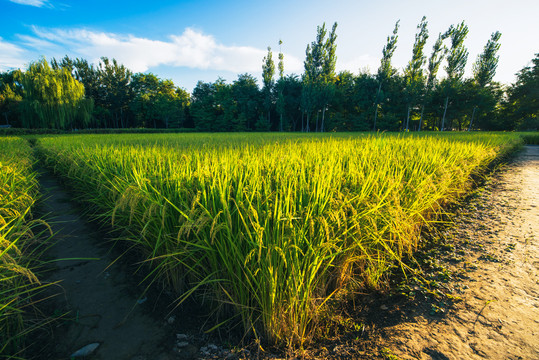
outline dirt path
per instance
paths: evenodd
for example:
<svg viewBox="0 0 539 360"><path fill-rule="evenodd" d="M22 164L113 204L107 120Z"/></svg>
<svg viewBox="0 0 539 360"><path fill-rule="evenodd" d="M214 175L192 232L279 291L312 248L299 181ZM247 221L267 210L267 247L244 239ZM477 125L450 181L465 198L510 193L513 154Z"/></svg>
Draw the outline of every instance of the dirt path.
<svg viewBox="0 0 539 360"><path fill-rule="evenodd" d="M169 359L172 350L174 333L168 333L163 320L158 320L147 314L148 305L136 303L141 298L139 291L127 277L130 276L118 265L109 266L115 258L107 252L107 245L100 234L78 215L81 210L73 203L70 195L62 188L57 179L44 171L39 179L44 193L44 211L52 216L52 226L57 244L50 249L48 256L54 259L77 259L57 262L56 269L49 274L47 281L60 281L61 295L57 297L54 305L59 313L69 312L65 319L63 326L55 330L48 341L54 343L54 349L46 350L55 354L41 354L39 358L66 359L77 350L91 343L99 343L99 347L87 359L131 359L135 360L154 359Z"/></svg>
<svg viewBox="0 0 539 360"><path fill-rule="evenodd" d="M498 174L480 197L469 206L467 214L459 218L457 226L445 235L456 237L469 242L475 250L470 251L454 270L467 275L460 285L462 302L446 316L439 318L421 315L407 321L385 328L381 348L386 347L390 353L401 359L539 359L539 155L539 146L526 146L523 152L503 171Z"/></svg>

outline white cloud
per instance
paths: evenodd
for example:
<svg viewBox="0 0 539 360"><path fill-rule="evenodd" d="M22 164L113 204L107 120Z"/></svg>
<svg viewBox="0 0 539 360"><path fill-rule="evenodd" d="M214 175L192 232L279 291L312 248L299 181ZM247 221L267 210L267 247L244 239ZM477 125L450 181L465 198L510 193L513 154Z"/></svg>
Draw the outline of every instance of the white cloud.
<svg viewBox="0 0 539 360"><path fill-rule="evenodd" d="M38 44L41 40L43 47L49 47L53 44L96 63L103 56L114 58L135 72L143 72L153 67L161 65L228 71L237 73L250 72L260 72L263 58L266 54L265 50L247 46L229 46L218 43L214 37L189 28L180 35L170 35L168 41L156 40L128 35L123 35L79 29L66 30L54 29L50 30L34 27L33 31L37 37L23 37L24 41L29 44ZM292 56L285 55L286 67L288 71L300 71L302 67L302 62Z"/></svg>
<svg viewBox="0 0 539 360"><path fill-rule="evenodd" d="M0 71L3 71L14 68L19 68L24 67L25 60L23 56L24 52L23 49L11 43L4 41L0 36Z"/></svg>
<svg viewBox="0 0 539 360"><path fill-rule="evenodd" d="M45 0L8 0L10 1L17 4L26 5L37 7L50 6L49 1Z"/></svg>

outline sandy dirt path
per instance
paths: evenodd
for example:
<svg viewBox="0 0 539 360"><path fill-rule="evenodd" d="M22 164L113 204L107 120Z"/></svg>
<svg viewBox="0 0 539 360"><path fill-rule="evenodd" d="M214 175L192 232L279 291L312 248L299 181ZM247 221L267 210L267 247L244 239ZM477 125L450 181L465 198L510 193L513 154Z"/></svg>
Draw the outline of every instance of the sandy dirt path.
<svg viewBox="0 0 539 360"><path fill-rule="evenodd" d="M491 183L476 201L471 204L448 235L470 243L475 250L469 252L459 266L468 276L462 283L462 302L446 316L440 319L427 316L419 316L407 322L402 322L385 329L381 347L389 348L391 353L400 359L432 359L436 360L461 359L539 359L539 160L539 146L526 146L516 159L494 177Z"/></svg>

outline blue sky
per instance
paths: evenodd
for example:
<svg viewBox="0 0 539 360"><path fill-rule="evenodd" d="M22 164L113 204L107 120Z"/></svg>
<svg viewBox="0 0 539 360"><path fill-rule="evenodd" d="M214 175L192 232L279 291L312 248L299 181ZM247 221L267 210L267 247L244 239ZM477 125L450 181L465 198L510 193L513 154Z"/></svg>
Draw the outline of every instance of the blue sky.
<svg viewBox="0 0 539 360"><path fill-rule="evenodd" d="M95 63L103 56L115 58L136 72L151 72L162 78L172 79L177 85L191 91L198 80L215 81L219 76L230 82L236 79L238 74L248 72L260 78L262 60L269 45L277 53L279 38L283 41L282 51L285 55L285 73L302 73L306 45L315 39L316 26L325 22L329 27L337 21L337 69L355 72L367 68L374 73L379 65L382 48L396 21L400 19L399 39L393 65L402 71L410 58L417 25L423 15L428 16L430 37L426 47L428 55L439 32L443 32L451 25L465 20L471 30L465 43L469 51L467 74L471 74L472 65L493 31L499 30L502 34L499 66L495 80L505 83L513 82L515 73L530 62L539 49L538 43L539 35L539 1L461 0L446 1L434 0L369 1L357 0L329 0L219 1L215 0L183 1L57 0L0 0L0 71L25 66L41 56L61 58L65 55L84 58Z"/></svg>

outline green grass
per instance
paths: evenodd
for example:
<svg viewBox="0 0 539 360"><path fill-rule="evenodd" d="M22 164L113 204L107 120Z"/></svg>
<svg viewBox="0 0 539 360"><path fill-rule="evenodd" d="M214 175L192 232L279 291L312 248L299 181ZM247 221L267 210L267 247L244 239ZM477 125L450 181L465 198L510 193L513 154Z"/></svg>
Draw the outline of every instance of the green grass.
<svg viewBox="0 0 539 360"><path fill-rule="evenodd" d="M20 356L24 351L26 335L38 325L35 321L29 322L25 315L32 308L32 295L43 288L32 269L39 255L40 247L37 243L37 237L34 233L37 224L45 224L39 220L32 220L31 210L38 196L38 185L35 173L32 169L32 151L26 140L13 137L0 137L0 357Z"/></svg>
<svg viewBox="0 0 539 360"><path fill-rule="evenodd" d="M421 230L438 220L446 207L469 189L471 176L481 174L491 162L522 143L517 134L407 134L403 135L329 134L274 134L217 134L96 135L43 137L37 143L48 165L67 180L95 217L122 231L123 237L137 248L154 267L150 276L176 289L180 295L179 302L191 295L207 303L216 318L216 324L239 320L246 332L271 343L301 346L310 339L329 298L345 296L362 287L378 288L391 267L398 266L406 270L400 259L411 254L421 245Z"/></svg>

